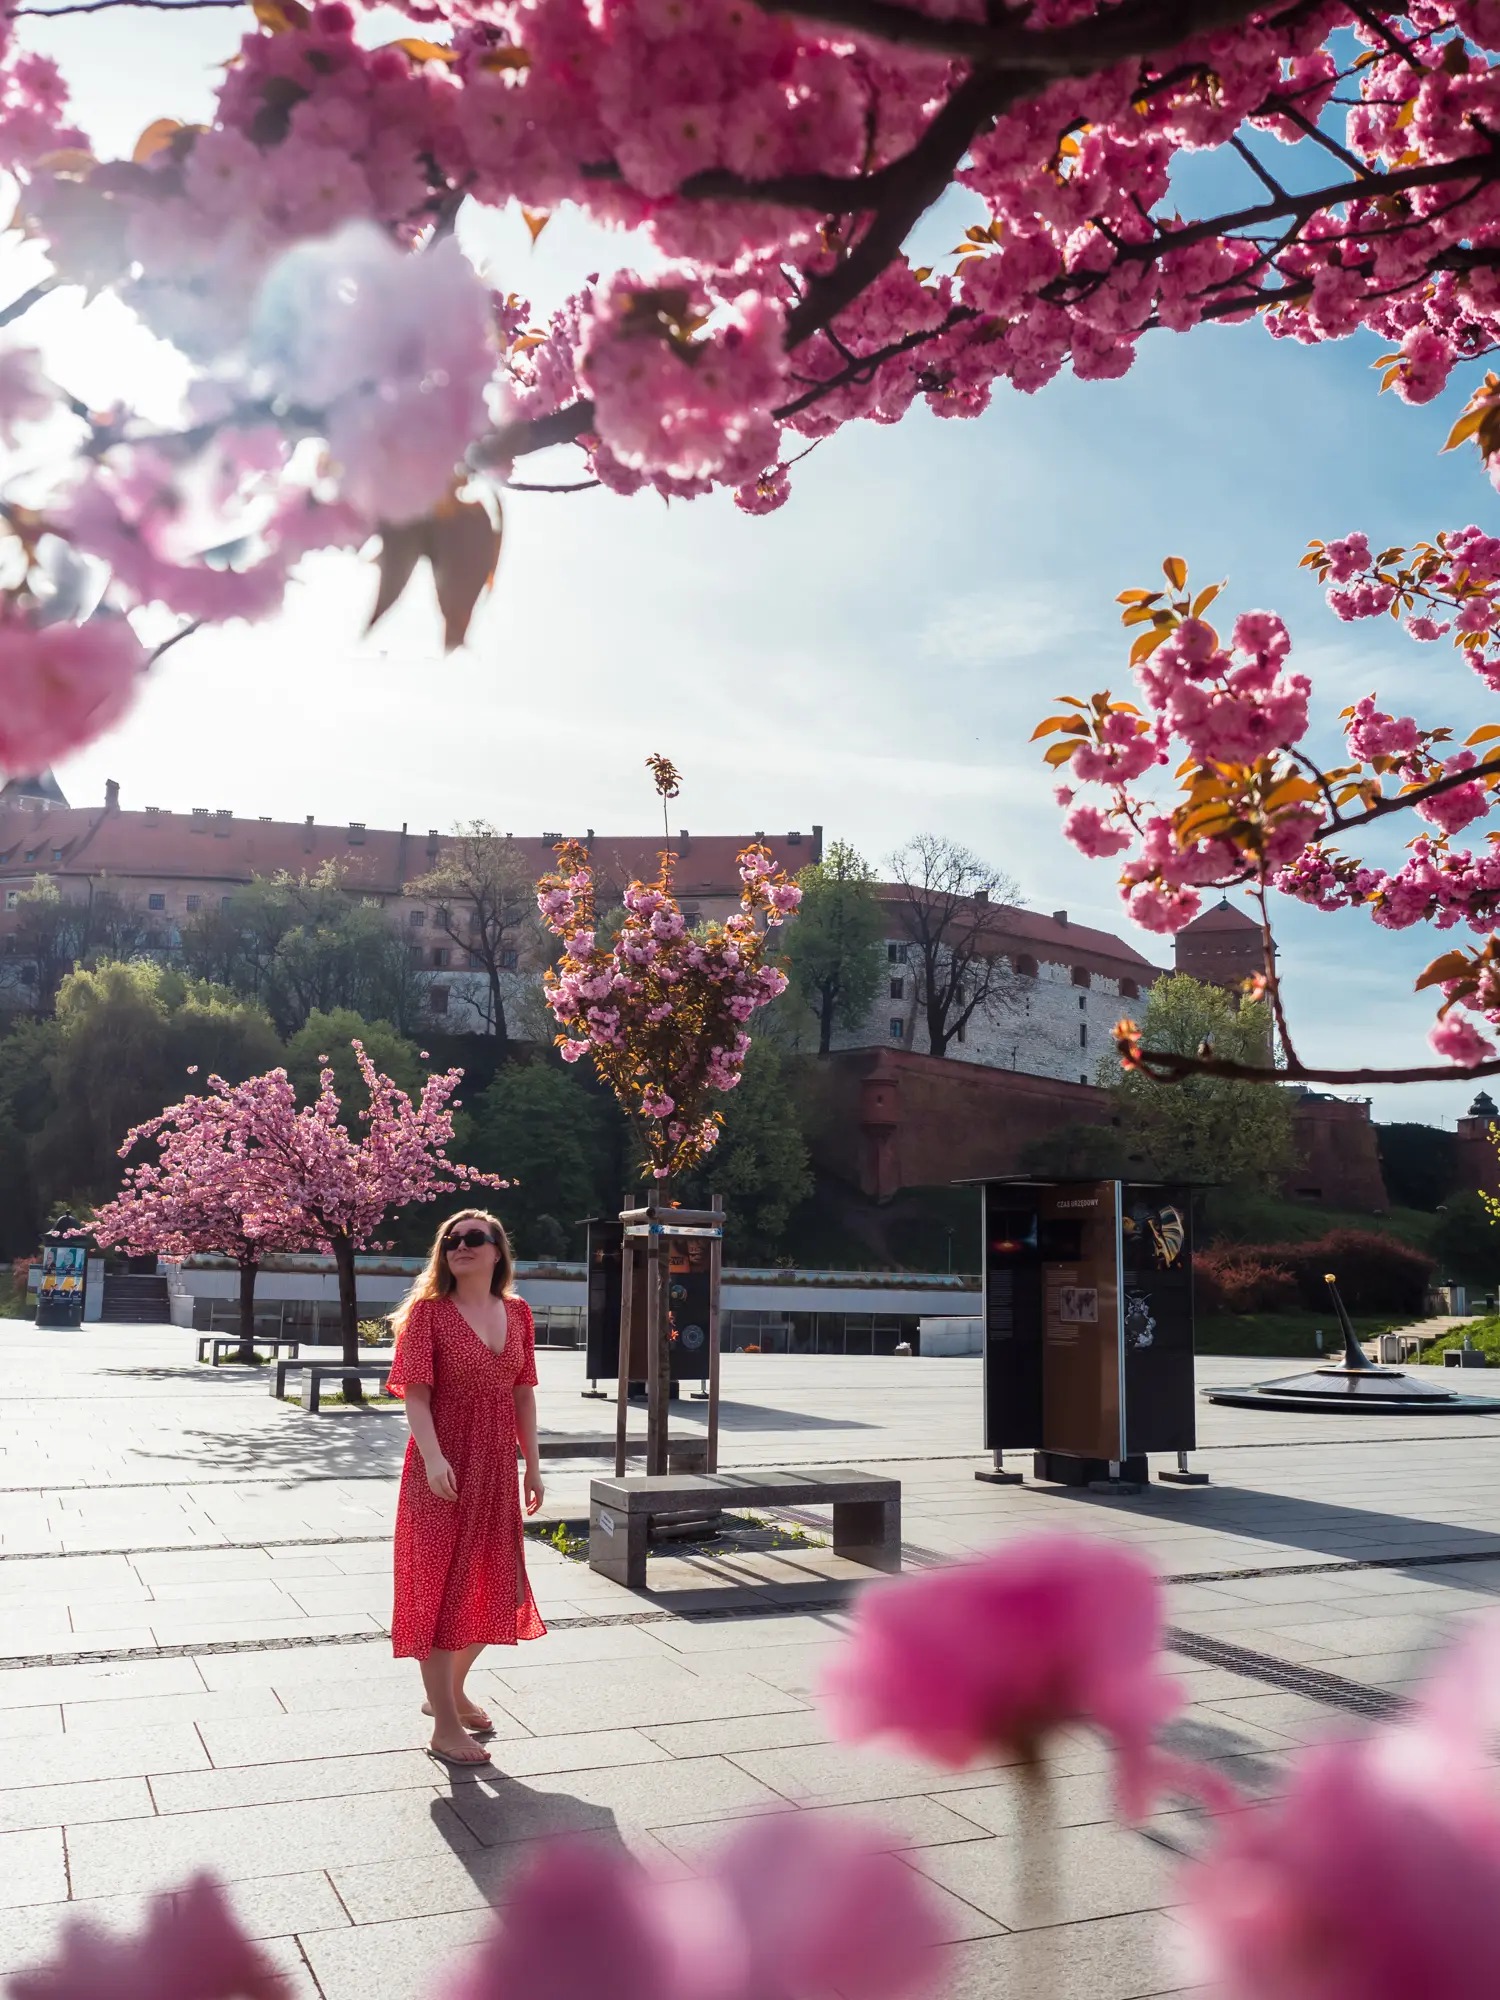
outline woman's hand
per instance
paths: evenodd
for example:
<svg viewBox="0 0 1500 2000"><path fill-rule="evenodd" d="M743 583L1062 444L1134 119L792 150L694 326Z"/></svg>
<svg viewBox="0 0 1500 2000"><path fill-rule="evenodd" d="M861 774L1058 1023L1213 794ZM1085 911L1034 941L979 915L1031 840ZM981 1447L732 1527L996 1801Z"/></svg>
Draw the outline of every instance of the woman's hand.
<svg viewBox="0 0 1500 2000"><path fill-rule="evenodd" d="M442 1456L434 1455L424 1461L430 1488L436 1497L450 1503L456 1503L458 1495L456 1478L450 1465Z"/></svg>
<svg viewBox="0 0 1500 2000"><path fill-rule="evenodd" d="M524 1472L523 1483L525 1510L528 1515L533 1515L539 1510L543 1502L545 1489L539 1466L527 1465Z"/></svg>

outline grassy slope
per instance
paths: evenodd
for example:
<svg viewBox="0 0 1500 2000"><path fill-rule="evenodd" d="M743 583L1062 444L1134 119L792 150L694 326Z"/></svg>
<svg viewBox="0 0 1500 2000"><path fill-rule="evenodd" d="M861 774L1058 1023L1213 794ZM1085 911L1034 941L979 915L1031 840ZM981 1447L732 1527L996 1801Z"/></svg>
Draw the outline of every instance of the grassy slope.
<svg viewBox="0 0 1500 2000"><path fill-rule="evenodd" d="M1206 1354L1281 1357L1312 1360L1319 1356L1314 1333L1321 1328L1324 1338L1322 1354L1336 1360L1342 1349L1335 1315L1330 1311L1243 1315L1227 1314L1201 1314L1196 1321L1195 1351ZM1356 1334L1366 1338L1410 1323L1410 1315L1352 1315Z"/></svg>
<svg viewBox="0 0 1500 2000"><path fill-rule="evenodd" d="M1438 1360L1445 1349L1462 1347L1466 1333L1472 1346L1481 1350L1488 1356L1491 1366L1500 1365L1500 1316L1490 1316L1468 1322L1466 1326L1443 1336L1423 1349L1423 1360Z"/></svg>

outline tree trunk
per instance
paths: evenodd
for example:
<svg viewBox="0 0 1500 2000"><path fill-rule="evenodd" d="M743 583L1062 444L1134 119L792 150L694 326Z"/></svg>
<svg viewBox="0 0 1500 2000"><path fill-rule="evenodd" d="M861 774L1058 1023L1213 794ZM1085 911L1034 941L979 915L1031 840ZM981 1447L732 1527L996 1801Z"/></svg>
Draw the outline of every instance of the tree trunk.
<svg viewBox="0 0 1500 2000"><path fill-rule="evenodd" d="M338 1233L332 1239L339 1284L340 1332L343 1361L352 1368L360 1363L354 1249L348 1234ZM362 1381L356 1374L343 1377L343 1390L346 1403L358 1403L363 1400Z"/></svg>
<svg viewBox="0 0 1500 2000"><path fill-rule="evenodd" d="M831 1038L834 1022L835 1000L832 982L824 984L821 995L819 1055L828 1054L831 1049Z"/></svg>
<svg viewBox="0 0 1500 2000"><path fill-rule="evenodd" d="M492 1010L492 1032L502 1057L506 1051L508 1043L508 1032L501 981L497 964L492 962L489 971L489 979Z"/></svg>
<svg viewBox="0 0 1500 2000"><path fill-rule="evenodd" d="M240 1348L238 1358L241 1363L251 1365L254 1360L254 1295L258 1264L256 1259L241 1259L239 1263L239 1318Z"/></svg>
<svg viewBox="0 0 1500 2000"><path fill-rule="evenodd" d="M648 1408L647 1475L665 1475L669 1469L669 1423L671 1368L671 1347L669 1335L670 1292L670 1253L665 1239L655 1234L647 1237ZM669 1182L660 1182L648 1203L659 1214L670 1202Z"/></svg>

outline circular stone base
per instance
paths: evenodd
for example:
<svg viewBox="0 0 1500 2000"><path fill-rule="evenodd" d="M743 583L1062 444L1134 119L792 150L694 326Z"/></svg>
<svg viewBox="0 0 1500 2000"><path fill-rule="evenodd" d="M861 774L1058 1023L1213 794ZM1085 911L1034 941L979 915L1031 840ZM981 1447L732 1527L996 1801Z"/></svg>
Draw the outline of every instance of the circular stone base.
<svg viewBox="0 0 1500 2000"><path fill-rule="evenodd" d="M1202 1390L1205 1401L1231 1406L1294 1411L1413 1415L1442 1414L1465 1415L1500 1413L1500 1399L1469 1396L1415 1380L1398 1370L1372 1368L1356 1370L1331 1366L1241 1389Z"/></svg>

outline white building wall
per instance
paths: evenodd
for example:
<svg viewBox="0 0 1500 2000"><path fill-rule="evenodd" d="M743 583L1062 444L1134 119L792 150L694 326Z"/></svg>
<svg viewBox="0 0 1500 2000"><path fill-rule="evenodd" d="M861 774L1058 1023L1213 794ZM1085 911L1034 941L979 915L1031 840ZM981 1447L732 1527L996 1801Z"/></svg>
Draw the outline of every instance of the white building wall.
<svg viewBox="0 0 1500 2000"><path fill-rule="evenodd" d="M1092 971L1087 988L1075 983L1073 964L1041 960L1034 976L1014 974L989 1010L977 1010L961 1039L948 1042L947 1058L1071 1082L1092 1083L1098 1058L1111 1050L1111 1031L1123 1008L1119 979ZM835 1032L831 1045L835 1050L883 1047L931 1054L924 1013L918 1004L915 949L894 938L887 940L887 978L861 1029ZM1125 1009L1137 1005L1133 999L1125 999Z"/></svg>

